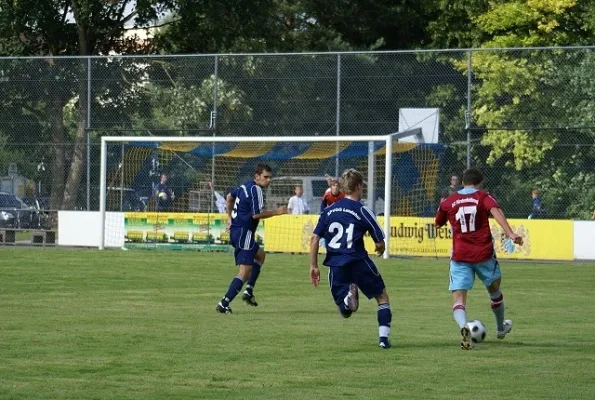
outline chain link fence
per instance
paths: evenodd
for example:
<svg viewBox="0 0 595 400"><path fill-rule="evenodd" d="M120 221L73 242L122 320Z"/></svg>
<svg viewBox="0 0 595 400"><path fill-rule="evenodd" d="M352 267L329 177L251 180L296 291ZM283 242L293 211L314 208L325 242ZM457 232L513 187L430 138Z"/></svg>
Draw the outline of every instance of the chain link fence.
<svg viewBox="0 0 595 400"><path fill-rule="evenodd" d="M45 209L98 209L99 139L102 135L287 136L384 135L398 130L400 108L440 108L440 142L447 146L440 164L435 202L447 191L453 174L459 176L468 165L485 171L485 187L496 195L508 216L525 218L532 213L532 189L540 190L546 218L591 218L595 203L595 91L595 47L575 48L487 49L480 50L298 54L257 54L132 57L26 58L0 58L0 175L4 176L2 189L26 198L38 198ZM134 191L133 182L122 181L111 190L120 191L121 208L126 210L125 191Z"/></svg>

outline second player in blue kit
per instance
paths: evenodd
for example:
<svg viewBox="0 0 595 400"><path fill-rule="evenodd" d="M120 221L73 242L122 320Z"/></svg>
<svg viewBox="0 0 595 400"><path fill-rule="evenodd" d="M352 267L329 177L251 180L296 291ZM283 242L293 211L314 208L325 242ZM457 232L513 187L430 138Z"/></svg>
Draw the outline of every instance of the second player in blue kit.
<svg viewBox="0 0 595 400"><path fill-rule="evenodd" d="M272 169L267 164L259 164L256 168L253 180L246 182L231 192L227 198L227 210L229 218L230 237L234 252L235 263L238 267L239 271L230 284L226 293L216 307L217 312L229 315L232 311L229 305L241 290L245 282L246 288L241 299L250 306L258 306L253 293L254 286L260 274L261 267L265 260L265 253L256 241L256 230L260 220L287 213L287 207L281 207L273 211L265 211L263 189L269 187L272 176Z"/></svg>
<svg viewBox="0 0 595 400"><path fill-rule="evenodd" d="M318 266L318 254L321 237L325 240L327 253L323 264L329 267L329 284L333 298L342 316L348 318L359 309L359 290L369 299L375 298L378 304L379 346L383 348L390 348L389 338L392 315L388 296L383 279L374 263L369 257L364 245L364 235L369 232L374 242L376 252L379 256L385 252L385 235L376 220L374 213L360 202L363 190L363 175L355 169L349 169L342 174L342 184L346 197L326 208L320 216L312 237L310 253L311 257L310 278L313 285L317 287L320 281L320 272Z"/></svg>

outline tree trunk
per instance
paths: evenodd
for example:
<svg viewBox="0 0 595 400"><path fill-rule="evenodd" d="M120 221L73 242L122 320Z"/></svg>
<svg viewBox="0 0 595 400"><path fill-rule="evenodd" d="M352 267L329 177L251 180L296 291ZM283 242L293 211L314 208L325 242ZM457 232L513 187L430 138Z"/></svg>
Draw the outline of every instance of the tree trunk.
<svg viewBox="0 0 595 400"><path fill-rule="evenodd" d="M71 163L63 194L64 194L62 209L71 210L75 208L79 190L80 183L82 178L85 167L86 155L85 148L86 150L86 122L85 118L86 112L82 113L79 111L75 140Z"/></svg>
<svg viewBox="0 0 595 400"><path fill-rule="evenodd" d="M87 110L87 72L86 68L81 68L81 74L79 79L77 127L71 164L68 176L64 190L63 209L73 209L76 205L80 183L83 173L85 165L86 132ZM81 15L80 4L76 1L72 2L73 13L76 21L79 50L79 55L88 55L89 51L87 30L88 26L88 15Z"/></svg>
<svg viewBox="0 0 595 400"><path fill-rule="evenodd" d="M53 158L51 166L52 181L50 199L50 209L55 210L62 209L62 204L64 191L65 177L65 153L66 149L63 116L63 104L59 101L49 101L48 117L51 122L52 144L52 148Z"/></svg>

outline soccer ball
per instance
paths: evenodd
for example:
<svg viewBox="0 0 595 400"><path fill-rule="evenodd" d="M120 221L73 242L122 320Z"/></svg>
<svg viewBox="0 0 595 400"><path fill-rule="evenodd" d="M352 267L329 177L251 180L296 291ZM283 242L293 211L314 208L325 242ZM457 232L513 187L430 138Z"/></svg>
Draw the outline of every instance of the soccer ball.
<svg viewBox="0 0 595 400"><path fill-rule="evenodd" d="M483 341L485 339L486 335L486 328L484 324L480 321L478 320L472 320L467 323L467 327L468 327L471 333L471 339L473 343L479 343Z"/></svg>
<svg viewBox="0 0 595 400"><path fill-rule="evenodd" d="M167 198L167 193L165 192L161 192L160 191L159 196L162 200L166 200Z"/></svg>

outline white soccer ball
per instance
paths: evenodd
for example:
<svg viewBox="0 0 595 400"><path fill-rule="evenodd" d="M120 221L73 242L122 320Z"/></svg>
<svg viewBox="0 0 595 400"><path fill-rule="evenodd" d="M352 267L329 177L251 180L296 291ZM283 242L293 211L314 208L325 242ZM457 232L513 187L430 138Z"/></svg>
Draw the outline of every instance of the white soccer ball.
<svg viewBox="0 0 595 400"><path fill-rule="evenodd" d="M163 200L166 200L167 198L167 193L162 191L162 192L159 193L159 197Z"/></svg>
<svg viewBox="0 0 595 400"><path fill-rule="evenodd" d="M478 320L472 320L467 323L467 327L468 327L471 333L471 339L473 343L479 343L483 341L485 339L486 335L486 328L484 324L480 321Z"/></svg>

